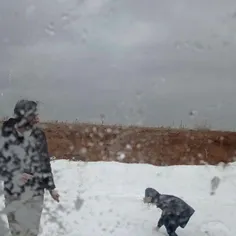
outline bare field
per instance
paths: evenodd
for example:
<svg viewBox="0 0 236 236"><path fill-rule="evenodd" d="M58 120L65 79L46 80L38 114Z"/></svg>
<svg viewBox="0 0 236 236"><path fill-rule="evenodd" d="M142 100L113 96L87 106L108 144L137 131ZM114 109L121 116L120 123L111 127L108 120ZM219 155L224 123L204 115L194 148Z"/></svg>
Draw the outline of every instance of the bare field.
<svg viewBox="0 0 236 236"><path fill-rule="evenodd" d="M92 124L53 122L40 123L46 133L50 154L60 159L68 159L88 161L119 161L129 163L147 163L157 165L180 165L202 164L206 163L211 164L217 164L221 162L226 163L234 161L236 146L236 132L217 131L213 131L205 129L193 130L183 129L161 128L131 127Z"/></svg>

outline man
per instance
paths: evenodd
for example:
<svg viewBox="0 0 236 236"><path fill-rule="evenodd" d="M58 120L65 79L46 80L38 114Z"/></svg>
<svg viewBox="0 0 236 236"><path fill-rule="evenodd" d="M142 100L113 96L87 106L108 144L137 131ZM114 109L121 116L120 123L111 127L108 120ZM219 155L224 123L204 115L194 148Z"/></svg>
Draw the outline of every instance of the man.
<svg viewBox="0 0 236 236"><path fill-rule="evenodd" d="M166 229L169 236L178 236L175 231L180 226L181 228L185 228L191 216L194 214L195 210L185 202L181 199L175 196L171 195L167 195L161 194L154 189L152 188L146 188L145 192L144 203L153 204L154 204L159 208L162 210L162 214L158 222L156 230L157 229L158 230L164 225Z"/></svg>
<svg viewBox="0 0 236 236"><path fill-rule="evenodd" d="M59 202L59 195L56 189L51 168L46 138L44 132L35 125L38 123L38 105L36 102L27 100L19 100L15 106L14 111L15 117L4 122L2 126L2 141L0 144L0 177L4 182L5 211L7 215L9 226L12 236L20 235L37 236L39 231L40 220L43 208L44 194L45 188L49 191L53 199Z"/></svg>

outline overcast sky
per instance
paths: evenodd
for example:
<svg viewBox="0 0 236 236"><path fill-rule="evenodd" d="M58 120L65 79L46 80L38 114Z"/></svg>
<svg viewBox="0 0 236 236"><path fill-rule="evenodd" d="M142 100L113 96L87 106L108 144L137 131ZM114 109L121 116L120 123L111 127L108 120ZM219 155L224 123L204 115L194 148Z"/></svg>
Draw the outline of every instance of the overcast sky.
<svg viewBox="0 0 236 236"><path fill-rule="evenodd" d="M0 8L0 115L11 115L16 100L20 98L29 98L41 101L41 119L48 119L94 121L100 120L100 114L105 114L105 120L109 123L113 123L153 125L180 125L181 121L186 125L202 124L206 121L212 128L223 129L236 129L236 2L232 0L177 0L57 0L25 0L21 1L1 0ZM191 110L196 111L193 116L188 115Z"/></svg>

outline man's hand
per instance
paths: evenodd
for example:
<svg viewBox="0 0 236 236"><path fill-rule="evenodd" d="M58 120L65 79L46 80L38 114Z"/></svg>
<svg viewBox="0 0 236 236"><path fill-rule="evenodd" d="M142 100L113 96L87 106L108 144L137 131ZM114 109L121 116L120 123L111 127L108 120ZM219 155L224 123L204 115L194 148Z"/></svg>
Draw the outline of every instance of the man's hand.
<svg viewBox="0 0 236 236"><path fill-rule="evenodd" d="M13 182L18 185L21 186L22 186L27 183L27 181L33 178L33 175L25 173L20 173L22 174L19 174L15 176L13 176Z"/></svg>
<svg viewBox="0 0 236 236"><path fill-rule="evenodd" d="M53 199L58 202L59 202L59 198L60 196L57 190L54 189L50 191L50 194Z"/></svg>
<svg viewBox="0 0 236 236"><path fill-rule="evenodd" d="M31 174L23 173L19 178L20 181L25 184L28 180L32 179L33 176Z"/></svg>

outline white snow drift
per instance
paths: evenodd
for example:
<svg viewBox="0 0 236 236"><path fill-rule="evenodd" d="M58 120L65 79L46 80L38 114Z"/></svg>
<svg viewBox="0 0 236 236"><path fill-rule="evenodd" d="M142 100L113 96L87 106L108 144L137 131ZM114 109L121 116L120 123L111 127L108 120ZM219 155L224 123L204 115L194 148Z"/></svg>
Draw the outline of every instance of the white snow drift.
<svg viewBox="0 0 236 236"><path fill-rule="evenodd" d="M178 236L218 236L229 236L236 235L236 226L235 222L236 216L236 163L231 164L227 168L210 166L182 166L158 167L146 164L127 164L111 162L99 162L93 163L73 162L62 160L52 162L57 187L61 194L61 201L59 204L52 201L48 195L46 195L45 207L41 222L42 228L42 236L52 235L57 236L61 235L66 236L89 236L93 235L100 236L133 236L150 236L165 233L165 228L163 227L160 232L153 232L153 228L157 223L160 216L160 210L154 207L150 207L143 204L142 200L145 188L150 186L155 188L162 193L174 194L182 198L193 207L196 211L186 228L177 230ZM221 180L219 186L216 190L215 195L211 195L211 179L216 176ZM79 197L85 200L81 207ZM3 209L3 197L1 197L1 206Z"/></svg>

